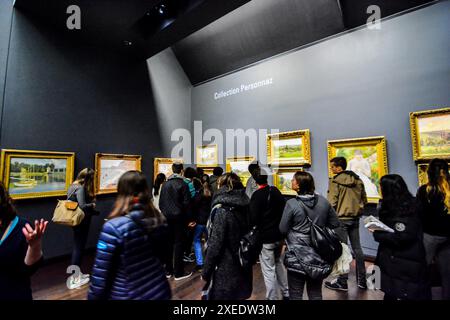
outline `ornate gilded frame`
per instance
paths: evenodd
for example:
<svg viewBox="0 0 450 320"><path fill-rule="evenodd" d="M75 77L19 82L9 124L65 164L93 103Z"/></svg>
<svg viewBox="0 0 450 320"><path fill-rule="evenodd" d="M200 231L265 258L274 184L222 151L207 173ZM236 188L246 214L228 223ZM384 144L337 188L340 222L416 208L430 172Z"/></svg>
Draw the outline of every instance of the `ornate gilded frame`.
<svg viewBox="0 0 450 320"><path fill-rule="evenodd" d="M118 188L110 188L100 189L101 164L101 160L134 160L136 163L135 170L141 171L142 156L138 155L134 155L112 154L96 153L95 156L95 189L97 195L106 194L116 193Z"/></svg>
<svg viewBox="0 0 450 320"><path fill-rule="evenodd" d="M10 159L15 157L39 159L67 159L65 189L61 190L40 192L33 192L21 194L10 194L12 199L28 199L50 197L65 196L67 195L67 191L73 180L74 174L75 153L71 152L34 151L25 150L2 149L1 154L1 179L6 189L9 190L10 178Z"/></svg>
<svg viewBox="0 0 450 320"><path fill-rule="evenodd" d="M445 114L450 114L450 107L445 108L415 112L411 112L409 116L410 118L410 123L411 139L412 145L413 157L415 161L426 160L437 158L450 159L450 153L443 154L423 155L421 154L420 139L420 133L418 129L418 122L419 118L438 116L447 115Z"/></svg>
<svg viewBox="0 0 450 320"><path fill-rule="evenodd" d="M310 129L306 129L304 130L299 130L293 131L283 132L272 134L268 134L266 138L267 140L267 163L272 166L301 166L303 165L310 166L312 162L311 157ZM297 158L277 159L273 157L273 140L291 139L294 138L302 138L302 144L303 158Z"/></svg>
<svg viewBox="0 0 450 320"><path fill-rule="evenodd" d="M230 157L226 158L226 172L231 172L231 167L230 163L233 162L245 162L249 164L256 160L256 157L252 156L242 156L240 157ZM244 183L244 187L246 184L247 183Z"/></svg>
<svg viewBox="0 0 450 320"><path fill-rule="evenodd" d="M176 162L181 163L183 163L183 159L181 158L154 158L154 165L153 180L157 178L156 177L160 172L159 168L160 164L172 164Z"/></svg>
<svg viewBox="0 0 450 320"><path fill-rule="evenodd" d="M196 166L200 168L209 168L214 167L218 165L218 145L216 144L212 144L214 145L205 145L197 146L196 149ZM207 148L214 148L214 151L215 159L214 163L210 164L205 164L201 163L200 150L206 149Z"/></svg>
<svg viewBox="0 0 450 320"><path fill-rule="evenodd" d="M334 140L330 140L327 142L328 158L328 165L329 177L333 176L330 166L330 160L335 157L337 153L336 150L343 147L350 147L375 146L377 150L377 158L379 165L378 169L378 173L380 178L388 173L387 146L386 140L384 136L379 136L375 137L369 137L349 139ZM377 203L382 197L368 197L368 203Z"/></svg>
<svg viewBox="0 0 450 320"><path fill-rule="evenodd" d="M297 192L293 190L286 191L279 187L279 174L287 172L292 172L292 174L294 174L298 171L304 171L304 168L302 167L295 168L291 168L285 167L287 168L278 168L275 173L274 171L273 178L273 185L278 188L283 195L297 196Z"/></svg>
<svg viewBox="0 0 450 320"><path fill-rule="evenodd" d="M430 163L419 163L417 166L418 178L419 186L421 186L428 183L428 178L427 171L429 164ZM450 168L450 161L449 163L448 162ZM450 170L449 168L449 172L450 174Z"/></svg>

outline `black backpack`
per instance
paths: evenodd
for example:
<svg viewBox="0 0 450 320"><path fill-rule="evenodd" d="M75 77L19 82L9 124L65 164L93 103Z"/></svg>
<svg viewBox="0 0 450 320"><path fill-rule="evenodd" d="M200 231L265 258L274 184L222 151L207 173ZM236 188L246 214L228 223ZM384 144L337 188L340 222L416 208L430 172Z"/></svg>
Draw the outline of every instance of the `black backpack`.
<svg viewBox="0 0 450 320"><path fill-rule="evenodd" d="M323 259L332 265L342 254L342 246L339 238L335 232L331 229L326 226L321 227L311 220L309 216L306 208L302 201L300 200L301 205L310 224L310 234L311 238L312 246L319 255Z"/></svg>

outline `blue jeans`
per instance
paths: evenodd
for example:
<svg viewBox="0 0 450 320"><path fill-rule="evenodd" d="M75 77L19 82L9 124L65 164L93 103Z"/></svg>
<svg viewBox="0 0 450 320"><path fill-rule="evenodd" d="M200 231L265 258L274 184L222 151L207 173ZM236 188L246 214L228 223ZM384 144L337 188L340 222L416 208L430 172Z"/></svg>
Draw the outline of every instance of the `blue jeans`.
<svg viewBox="0 0 450 320"><path fill-rule="evenodd" d="M206 225L201 225L197 224L195 227L194 238L194 248L196 260L196 264L200 266L203 265L203 255L201 239L203 234L207 237L207 230Z"/></svg>

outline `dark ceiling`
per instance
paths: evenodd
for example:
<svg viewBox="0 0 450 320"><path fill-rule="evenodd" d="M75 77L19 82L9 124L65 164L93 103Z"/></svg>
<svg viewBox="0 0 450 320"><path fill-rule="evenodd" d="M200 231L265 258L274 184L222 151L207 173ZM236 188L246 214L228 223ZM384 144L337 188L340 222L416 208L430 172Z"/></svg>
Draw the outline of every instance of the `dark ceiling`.
<svg viewBox="0 0 450 320"><path fill-rule="evenodd" d="M426 0L236 0L16 0L15 6L24 14L68 38L87 45L123 51L141 59L146 59L171 46L192 84L198 84L268 58L358 26L365 24L369 15L366 11L369 5L378 5L381 10L381 16L385 17L432 1ZM66 12L68 5L78 5L81 10L81 30L67 30L66 21L69 16Z"/></svg>
<svg viewBox="0 0 450 320"><path fill-rule="evenodd" d="M64 37L75 40L87 45L122 50L140 58L147 58L169 47L175 43L251 0L229 0L225 1L209 0L16 0L15 7L21 12L43 25L52 28L52 31L61 33ZM76 5L80 7L81 13L81 30L69 30L66 26L66 21L70 15L66 11L70 5ZM161 4L165 5L162 14L158 14Z"/></svg>
<svg viewBox="0 0 450 320"><path fill-rule="evenodd" d="M288 51L341 32L366 24L369 15L366 11L370 5L379 5L382 18L431 1L423 0L253 0L174 45L173 49L191 83L195 85L236 70L270 57Z"/></svg>

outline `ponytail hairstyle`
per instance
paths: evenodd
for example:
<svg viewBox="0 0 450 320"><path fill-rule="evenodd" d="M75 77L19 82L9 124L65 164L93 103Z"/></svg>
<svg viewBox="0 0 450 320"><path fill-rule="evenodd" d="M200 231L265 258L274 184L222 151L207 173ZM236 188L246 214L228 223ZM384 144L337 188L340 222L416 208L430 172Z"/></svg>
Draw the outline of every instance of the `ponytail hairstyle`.
<svg viewBox="0 0 450 320"><path fill-rule="evenodd" d="M435 201L442 202L448 210L449 215L450 213L450 179L449 168L448 164L445 160L439 159L433 159L429 164L427 173L428 175L428 183L426 186L427 197L429 202Z"/></svg>

